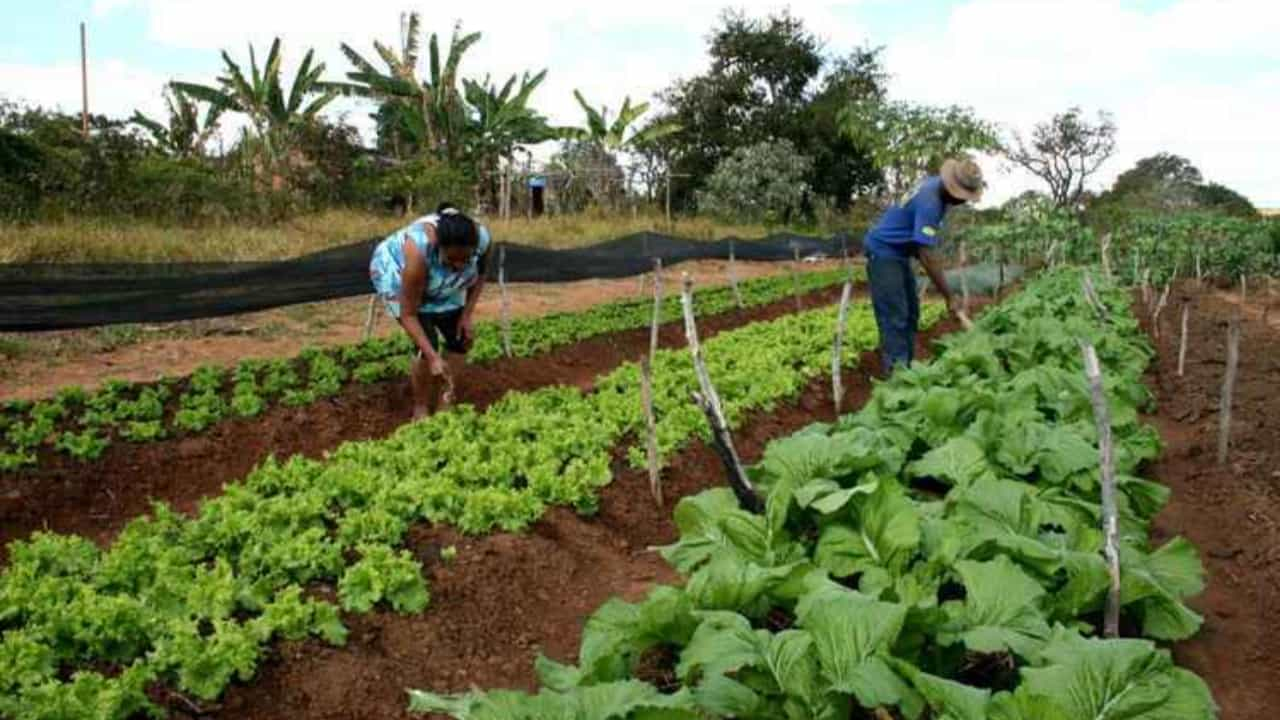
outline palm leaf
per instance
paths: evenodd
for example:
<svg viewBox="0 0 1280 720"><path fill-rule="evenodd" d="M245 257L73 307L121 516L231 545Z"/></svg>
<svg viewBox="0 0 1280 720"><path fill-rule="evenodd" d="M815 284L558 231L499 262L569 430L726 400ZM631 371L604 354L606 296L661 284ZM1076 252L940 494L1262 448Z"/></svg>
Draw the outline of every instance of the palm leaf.
<svg viewBox="0 0 1280 720"><path fill-rule="evenodd" d="M587 116L587 138L573 138L576 139L603 139L607 132L606 127L605 120L602 114L589 104L582 95L579 90L575 89L574 96L579 104L585 112Z"/></svg>
<svg viewBox="0 0 1280 720"><path fill-rule="evenodd" d="M404 45L403 62L410 68L416 68L419 60L420 44L420 15L416 10L410 13L407 32Z"/></svg>
<svg viewBox="0 0 1280 720"><path fill-rule="evenodd" d="M360 72L371 74L378 74L377 69L366 59L346 43L341 43L340 49L349 62Z"/></svg>
<svg viewBox="0 0 1280 720"><path fill-rule="evenodd" d="M301 63L295 75L290 92L286 108L290 113L297 110L306 94L310 93L318 77L318 73L323 71L324 65L320 64L316 69L316 74L312 72L311 65L315 50L308 50Z"/></svg>

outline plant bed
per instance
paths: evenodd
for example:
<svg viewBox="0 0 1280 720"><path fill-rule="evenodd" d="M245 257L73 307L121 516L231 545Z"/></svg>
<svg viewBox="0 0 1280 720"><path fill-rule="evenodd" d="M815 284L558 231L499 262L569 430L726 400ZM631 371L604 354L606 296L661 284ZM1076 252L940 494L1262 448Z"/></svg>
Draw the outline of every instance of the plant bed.
<svg viewBox="0 0 1280 720"><path fill-rule="evenodd" d="M317 458L345 441L385 436L409 419L411 409L406 380L397 378L372 385L348 384L338 395L304 408L275 407L254 418L221 422L202 435L144 443L117 443L107 448L99 460L86 464L50 451L36 468L0 474L0 543L6 544L40 529L83 535L101 543L111 539L128 521L147 511L153 501L163 501L184 512L193 511L201 499L219 493L224 484L241 478L269 456L288 457L296 454ZM510 391L526 391L558 384L587 388L605 371L648 351L649 329L643 327L588 339L535 357L504 359L468 367L458 386L458 402L484 409ZM700 329L709 338L722 331L794 313L794 300L790 297L747 310L727 312L699 319ZM684 346L683 324L670 321L661 326L660 345L665 348ZM802 301L806 308L838 301L839 287L804 294Z"/></svg>

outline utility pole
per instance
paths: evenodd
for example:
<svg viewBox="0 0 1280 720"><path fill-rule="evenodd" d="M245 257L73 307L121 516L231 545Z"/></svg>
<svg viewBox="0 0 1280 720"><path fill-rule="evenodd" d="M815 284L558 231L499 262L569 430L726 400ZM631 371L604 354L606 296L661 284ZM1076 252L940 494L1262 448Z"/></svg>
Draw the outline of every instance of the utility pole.
<svg viewBox="0 0 1280 720"><path fill-rule="evenodd" d="M80 22L80 31L82 82L82 132L83 138L87 141L89 137L88 102L87 67L87 54L86 27L84 22Z"/></svg>

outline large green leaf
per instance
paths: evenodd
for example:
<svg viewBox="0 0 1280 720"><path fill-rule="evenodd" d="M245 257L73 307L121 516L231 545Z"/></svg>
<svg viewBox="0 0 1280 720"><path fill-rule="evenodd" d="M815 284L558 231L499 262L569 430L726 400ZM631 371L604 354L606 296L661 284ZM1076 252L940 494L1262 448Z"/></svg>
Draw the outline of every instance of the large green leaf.
<svg viewBox="0 0 1280 720"><path fill-rule="evenodd" d="M803 597L797 608L798 623L812 636L823 676L835 691L854 696L863 707L896 706L912 699L912 691L890 668L887 660L891 648L902 628L907 610L906 606L878 601L864 595L835 586L824 586Z"/></svg>
<svg viewBox="0 0 1280 720"><path fill-rule="evenodd" d="M964 600L944 603L943 607L950 619L937 638L943 645L961 642L970 650L987 653L1010 651L1025 658L1034 657L1049 636L1050 630L1040 605L1045 593L1044 588L1006 557L1000 556L989 562L961 561L955 564L967 594Z"/></svg>
<svg viewBox="0 0 1280 720"><path fill-rule="evenodd" d="M1174 667L1168 653L1159 649L1149 641L1125 639L1087 639L1060 629L1041 655L1041 667L1024 669L1018 694L1039 695L1061 710L1066 720L1209 720L1216 716L1216 709L1206 684L1192 673Z"/></svg>
<svg viewBox="0 0 1280 720"><path fill-rule="evenodd" d="M914 504L896 482L880 482L872 494L861 497L846 512L850 518L848 523L838 522L826 526L822 531L814 551L814 562L839 578L879 567L895 577L905 570L921 540L920 515Z"/></svg>
<svg viewBox="0 0 1280 720"><path fill-rule="evenodd" d="M587 619L579 651L580 681L590 683L625 679L629 675L631 660L652 646L663 644L684 645L691 636L697 623L692 614L692 603L682 590L669 587L657 587L642 603L632 604L613 597ZM567 681L571 677L560 673L561 681Z"/></svg>
<svg viewBox="0 0 1280 720"><path fill-rule="evenodd" d="M1202 617L1184 604L1182 599L1201 593L1204 585L1204 571L1194 545L1179 536L1149 555L1123 544L1121 548L1121 603L1127 607L1133 604L1141 620L1143 635L1164 640L1184 639L1194 634L1202 624Z"/></svg>
<svg viewBox="0 0 1280 720"><path fill-rule="evenodd" d="M961 683L926 673L907 662L895 659L892 666L923 698L924 703L932 712L931 718L935 720L987 720L987 709L990 699L990 691L965 685Z"/></svg>
<svg viewBox="0 0 1280 720"><path fill-rule="evenodd" d="M993 476L993 472L982 449L973 439L963 436L956 436L941 446L933 449L908 467L909 476L916 478L927 477L957 485L969 484L980 478Z"/></svg>

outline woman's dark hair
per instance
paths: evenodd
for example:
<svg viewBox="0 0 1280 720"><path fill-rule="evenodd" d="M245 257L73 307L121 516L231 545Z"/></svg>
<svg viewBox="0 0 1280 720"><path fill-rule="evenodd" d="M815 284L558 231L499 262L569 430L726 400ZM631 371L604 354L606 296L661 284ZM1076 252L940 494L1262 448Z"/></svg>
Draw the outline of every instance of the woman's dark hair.
<svg viewBox="0 0 1280 720"><path fill-rule="evenodd" d="M451 202L443 202L437 207L436 232L437 241L441 247L476 247L478 243L478 230L475 222L459 210Z"/></svg>

